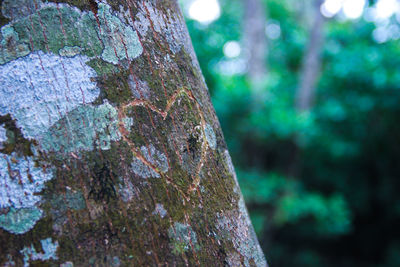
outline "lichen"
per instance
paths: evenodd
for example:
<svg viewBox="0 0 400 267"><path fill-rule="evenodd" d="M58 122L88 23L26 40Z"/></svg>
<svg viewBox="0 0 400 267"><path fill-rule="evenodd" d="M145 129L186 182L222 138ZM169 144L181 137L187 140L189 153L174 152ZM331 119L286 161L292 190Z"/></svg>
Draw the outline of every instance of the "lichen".
<svg viewBox="0 0 400 267"><path fill-rule="evenodd" d="M35 166L34 160L30 157L19 157L14 153L10 155L0 155L0 208L14 207L15 208L27 208L34 207L41 197L36 194L43 190L45 183L53 178L53 174L51 170L44 171L42 168Z"/></svg>
<svg viewBox="0 0 400 267"><path fill-rule="evenodd" d="M139 99L147 99L147 101L150 97L150 89L148 83L144 81L137 79L136 80L130 75L128 79L128 81L130 88L132 92L133 97Z"/></svg>
<svg viewBox="0 0 400 267"><path fill-rule="evenodd" d="M228 150L225 150L224 153L225 161L229 172L232 176L236 177L235 169L234 168L231 157Z"/></svg>
<svg viewBox="0 0 400 267"><path fill-rule="evenodd" d="M61 264L60 263L60 267L74 267L74 266L73 262L69 261L66 262Z"/></svg>
<svg viewBox="0 0 400 267"><path fill-rule="evenodd" d="M115 64L124 59L133 59L137 57L142 53L143 49L139 41L138 36L136 32L132 27L125 24L116 16L112 14L112 11L110 6L103 3L99 3L98 15L100 22L100 30L99 34L105 46L101 56L104 61Z"/></svg>
<svg viewBox="0 0 400 267"><path fill-rule="evenodd" d="M78 191L74 191L67 189L65 193L61 194L53 195L49 201L50 205L50 212L53 222L53 229L55 233L60 234L62 233L62 229L63 225L67 222L68 218L68 213L85 209L86 207L86 203L82 192Z"/></svg>
<svg viewBox="0 0 400 267"><path fill-rule="evenodd" d="M56 254L58 247L58 240L53 243L51 238L45 238L47 239L40 240L42 247L42 249L44 253L38 253L33 245L29 247L25 247L19 252L24 255L24 265L25 267L29 266L29 262L32 261L38 261L36 260L46 261L52 259L57 260L58 258Z"/></svg>
<svg viewBox="0 0 400 267"><path fill-rule="evenodd" d="M88 262L92 266L104 266L117 267L121 266L121 260L116 256L107 255L99 258L94 257L96 256L91 257Z"/></svg>
<svg viewBox="0 0 400 267"><path fill-rule="evenodd" d="M103 77L101 76L112 74L109 76L114 76L113 74L120 72L119 71L118 67L113 64L106 62L100 58L94 58L89 61L86 64L95 70L99 77Z"/></svg>
<svg viewBox="0 0 400 267"><path fill-rule="evenodd" d="M214 130L213 129L209 124L206 124L204 128L204 132L207 142L211 149L215 150L217 145L217 142Z"/></svg>
<svg viewBox="0 0 400 267"><path fill-rule="evenodd" d="M2 38L0 41L0 65L1 65L17 58L25 56L29 54L30 50L26 43L19 43L19 36L12 26L8 25L1 28L1 34Z"/></svg>
<svg viewBox="0 0 400 267"><path fill-rule="evenodd" d="M2 126L0 124L0 149L3 149L4 148L3 143L7 141L6 129Z"/></svg>
<svg viewBox="0 0 400 267"><path fill-rule="evenodd" d="M113 258L112 256L111 265L113 267L119 267L121 265L121 261L120 261L119 257L115 256Z"/></svg>
<svg viewBox="0 0 400 267"><path fill-rule="evenodd" d="M40 1L28 0L4 0L2 3L1 7L1 11L4 17L8 18L11 20L13 20L18 18L22 18L29 15L33 13L35 9L35 1L39 8L41 3Z"/></svg>
<svg viewBox="0 0 400 267"><path fill-rule="evenodd" d="M100 92L95 83L91 81L91 78L96 76L95 71L83 63L89 59L85 56L79 55L72 58L62 58L51 53L46 54L40 51L0 66L0 85L0 115L10 114L16 121L17 125L21 130L25 138L39 139L47 130L52 125L72 110L79 105L93 102L98 96Z"/></svg>
<svg viewBox="0 0 400 267"><path fill-rule="evenodd" d="M50 212L52 214L53 220L55 223L60 225L64 223L67 219L67 214L68 210L74 210L76 211L85 209L86 205L84 197L81 191L75 192L68 190L63 194L55 195L50 201L51 205Z"/></svg>
<svg viewBox="0 0 400 267"><path fill-rule="evenodd" d="M11 255L9 253L7 256L8 261L4 263L4 267L7 267L16 266L16 264Z"/></svg>
<svg viewBox="0 0 400 267"><path fill-rule="evenodd" d="M34 207L30 208L24 208L18 209L12 208L5 214L0 215L0 227L6 230L11 233L16 234L22 234L27 232L34 227L37 221L41 219L42 215L42 211L39 208Z"/></svg>
<svg viewBox="0 0 400 267"><path fill-rule="evenodd" d="M256 266L267 266L267 264L260 246L258 243L253 227L250 220L242 197L239 198L238 205L239 211L229 211L218 214L218 218L217 229L221 230L225 236L227 238L231 240L235 249L244 257L244 264L246 267L250 267L250 261L254 261Z"/></svg>
<svg viewBox="0 0 400 267"><path fill-rule="evenodd" d="M165 210L163 205L158 203L157 202L155 209L152 213L154 215L158 215L162 218L163 218L167 215L167 211Z"/></svg>
<svg viewBox="0 0 400 267"><path fill-rule="evenodd" d="M98 106L82 105L67 114L64 118L53 125L43 136L41 142L43 151L51 151L59 153L67 154L71 152L88 151L92 150L97 147L103 150L109 150L111 147L111 142L120 140L121 135L118 129L118 112L113 106L108 103L103 104Z"/></svg>
<svg viewBox="0 0 400 267"><path fill-rule="evenodd" d="M3 38L0 43L0 52L3 56L0 65L26 55L30 52L38 51L49 52L56 54L65 46L80 46L84 54L91 57L100 54L103 48L97 34L97 25L93 14L86 12L81 12L77 9L64 5L57 5L50 3L40 3L40 1L36 1L38 5L30 10L30 15L19 17L2 28L12 28L16 33L12 40L14 43L11 47L4 42L10 39ZM25 49L15 49L22 46ZM64 43L59 41L64 39Z"/></svg>
<svg viewBox="0 0 400 267"><path fill-rule="evenodd" d="M129 181L125 184L120 186L118 191L121 199L125 202L130 202L133 198L135 194L134 189L134 188L133 184Z"/></svg>
<svg viewBox="0 0 400 267"><path fill-rule="evenodd" d="M166 41L171 52L175 54L182 50L182 48L187 51L193 51L192 45L187 37L187 31L183 17L179 14L171 14L171 10L164 10L164 14L151 2L149 1L145 3L146 9L141 10L137 13L136 18L135 25L139 32L142 36L146 36L149 29L154 29L159 35L164 37ZM198 66L196 57L194 53L190 53L191 61L194 66Z"/></svg>
<svg viewBox="0 0 400 267"><path fill-rule="evenodd" d="M24 0L18 0L16 3L11 5L11 1L7 1L5 12L14 19L8 24L1 28L0 51L0 65L27 55L31 52L38 51L69 57L80 54L85 55L93 59L96 57L101 56L102 61L114 64L116 64L126 59L131 60L142 54L143 49L141 45L136 31L129 25L121 21L116 14L114 14L109 5L103 2L98 4L97 17L99 24L97 23L95 15L92 12L82 11L67 4L56 4L48 2L44 3L37 1L37 5L29 9L29 13L25 8L29 5L22 5L24 8L15 12L13 10L18 6L18 2L25 1L31 3L34 1ZM107 73L111 73L112 69L106 69Z"/></svg>
<svg viewBox="0 0 400 267"><path fill-rule="evenodd" d="M198 250L200 248L198 244L196 234L193 230L191 226L177 222L175 222L173 226L170 227L168 231L168 235L171 240L172 252L177 255L179 255L190 249Z"/></svg>
<svg viewBox="0 0 400 267"><path fill-rule="evenodd" d="M75 56L81 53L82 50L83 49L77 46L65 46L59 50L59 54L60 56L71 57Z"/></svg>
<svg viewBox="0 0 400 267"><path fill-rule="evenodd" d="M8 212L0 216L0 226L6 230L13 233L20 234L24 233L33 228L36 223L42 216L42 211L36 206L42 197L38 194L43 190L45 183L53 178L53 174L51 170L44 171L42 168L35 166L34 160L30 157L18 157L14 152L10 155L2 155L0 158L0 208L10 208Z"/></svg>
<svg viewBox="0 0 400 267"><path fill-rule="evenodd" d="M141 152L144 158L157 168L160 172L164 173L168 171L168 162L166 156L162 153L156 150L154 146L150 144L148 149L145 145L141 147ZM143 161L138 158L134 158L131 165L133 172L143 178L155 177L159 179L160 175L150 167L146 165Z"/></svg>
<svg viewBox="0 0 400 267"><path fill-rule="evenodd" d="M133 126L134 122L133 118L129 117L126 117L122 118L122 121L124 125L124 128L128 130Z"/></svg>
<svg viewBox="0 0 400 267"><path fill-rule="evenodd" d="M226 167L229 173L228 174L232 176L235 183L233 190L234 193L239 194L237 193L241 194L240 192L240 188L235 170L233 164L231 157L228 150L225 150L224 153L224 155Z"/></svg>

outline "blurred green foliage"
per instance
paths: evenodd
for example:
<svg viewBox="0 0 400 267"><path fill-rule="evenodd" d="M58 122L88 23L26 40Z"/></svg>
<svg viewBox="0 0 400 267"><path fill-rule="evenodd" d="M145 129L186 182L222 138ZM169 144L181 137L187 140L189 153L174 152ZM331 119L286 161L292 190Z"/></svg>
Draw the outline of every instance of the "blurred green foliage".
<svg viewBox="0 0 400 267"><path fill-rule="evenodd" d="M278 22L282 30L279 38L268 41L268 57L265 63L268 67L268 77L263 83L263 93L255 95L244 71L230 72L229 66L241 64L239 59L231 59L225 56L222 48L227 41L242 41L243 6L240 1L220 0L221 14L219 19L208 25L203 25L191 19L187 20L189 31L231 154L236 168L240 184L259 239L271 266L400 266L400 159L400 40L392 40L379 44L372 37L377 26L361 18L357 20L329 19L324 24L324 43L322 52L322 65L313 109L300 114L294 107L294 97L299 84L300 69L308 40L309 27L304 16L301 4L306 1L286 0L265 0L268 21ZM393 16L390 24L399 24Z"/></svg>

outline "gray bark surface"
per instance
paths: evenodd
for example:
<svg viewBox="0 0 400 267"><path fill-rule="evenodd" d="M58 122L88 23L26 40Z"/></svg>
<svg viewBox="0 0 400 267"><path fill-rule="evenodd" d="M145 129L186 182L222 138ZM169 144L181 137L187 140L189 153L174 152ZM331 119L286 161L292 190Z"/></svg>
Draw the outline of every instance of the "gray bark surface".
<svg viewBox="0 0 400 267"><path fill-rule="evenodd" d="M234 169L181 13L176 1L131 1L57 0L51 1L29 0L2 0L1 4L0 67L0 266L260 266L267 266L252 226L236 178Z"/></svg>

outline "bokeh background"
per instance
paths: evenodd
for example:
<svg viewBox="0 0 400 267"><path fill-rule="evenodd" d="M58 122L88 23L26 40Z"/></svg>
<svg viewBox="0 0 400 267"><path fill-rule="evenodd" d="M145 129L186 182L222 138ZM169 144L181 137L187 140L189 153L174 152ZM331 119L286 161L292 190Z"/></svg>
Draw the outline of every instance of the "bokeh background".
<svg viewBox="0 0 400 267"><path fill-rule="evenodd" d="M400 1L394 0L181 0L182 9L187 19L188 28L232 157L250 214L262 247L271 266L400 266L400 42Z"/></svg>

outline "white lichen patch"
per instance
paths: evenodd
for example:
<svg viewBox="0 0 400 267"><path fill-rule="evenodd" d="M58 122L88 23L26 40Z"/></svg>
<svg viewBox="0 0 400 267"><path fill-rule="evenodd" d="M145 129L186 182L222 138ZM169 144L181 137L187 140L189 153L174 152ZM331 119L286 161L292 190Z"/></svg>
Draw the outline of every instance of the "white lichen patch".
<svg viewBox="0 0 400 267"><path fill-rule="evenodd" d="M53 178L53 174L51 170L44 171L41 167L36 167L33 159L29 157L19 157L14 154L9 155L1 154L0 159L0 208L13 207L17 209L34 207L41 197L36 194L42 191L45 183Z"/></svg>
<svg viewBox="0 0 400 267"><path fill-rule="evenodd" d="M204 134L208 144L211 149L215 150L217 146L217 142L215 133L212 127L208 124L206 124L204 128Z"/></svg>
<svg viewBox="0 0 400 267"><path fill-rule="evenodd" d="M144 51L141 45L136 31L131 27L121 21L117 16L113 14L110 6L103 3L99 3L98 15L100 23L100 30L99 35L103 42L104 46L105 46L101 56L104 61L115 64L124 59L133 59L139 56Z"/></svg>
<svg viewBox="0 0 400 267"><path fill-rule="evenodd" d="M121 262L119 258L120 257L115 256L113 258L112 256L111 266L113 267L117 267L121 266Z"/></svg>
<svg viewBox="0 0 400 267"><path fill-rule="evenodd" d="M8 254L7 253L7 257L8 261L4 263L3 267L7 267L16 266L16 264L14 260L13 259L12 255Z"/></svg>
<svg viewBox="0 0 400 267"><path fill-rule="evenodd" d="M164 173L168 171L168 162L166 156L162 153L156 150L154 146L150 144L148 149L145 145L141 147L141 153L145 159L149 162L161 172ZM159 173L158 173L148 166L142 161L138 158L134 158L131 165L133 172L139 176L143 178L147 178L154 177L158 178L160 177Z"/></svg>
<svg viewBox="0 0 400 267"><path fill-rule="evenodd" d="M225 161L229 172L232 176L236 177L235 169L234 168L231 157L228 150L226 150L224 151ZM236 178L235 180L237 180Z"/></svg>
<svg viewBox="0 0 400 267"><path fill-rule="evenodd" d="M235 185L233 189L234 193L238 193L237 194L240 192L240 188L237 177L230 155L228 150L225 150L224 153L225 158L225 162L229 172L233 177L235 182Z"/></svg>
<svg viewBox="0 0 400 267"><path fill-rule="evenodd" d="M53 174L51 170L44 171L43 169L35 166L34 160L30 157L19 157L14 154L9 155L1 154L0 159L0 208L10 208L7 213L0 215L0 227L10 232L17 234L21 234L26 232L33 228L36 223L42 216L42 211L35 205L42 199L38 194L43 190L45 183L53 178Z"/></svg>
<svg viewBox="0 0 400 267"><path fill-rule="evenodd" d="M135 21L134 23L135 27L141 36L145 36L147 32L151 25L149 20L147 19L147 15L145 11L141 11L136 14ZM149 9L149 12L155 12L151 9Z"/></svg>
<svg viewBox="0 0 400 267"><path fill-rule="evenodd" d="M193 230L191 226L177 222L175 222L173 226L170 227L168 231L168 235L171 240L172 252L177 255L179 255L185 252L186 251L193 249L198 251L199 247L196 234Z"/></svg>
<svg viewBox="0 0 400 267"><path fill-rule="evenodd" d="M128 181L127 183L122 186L121 184L120 187L118 191L120 196L121 197L122 201L126 202L126 203L131 201L133 198L135 194L134 187L132 183Z"/></svg>
<svg viewBox="0 0 400 267"><path fill-rule="evenodd" d="M125 117L121 119L123 120L122 121L124 125L124 127L125 129L130 130L130 129L133 125L134 121L133 118L129 117Z"/></svg>
<svg viewBox="0 0 400 267"><path fill-rule="evenodd" d="M133 97L139 99L147 99L147 101L150 97L150 89L147 83L147 82L138 79L134 79L131 74L128 79L128 83L130 87Z"/></svg>
<svg viewBox="0 0 400 267"><path fill-rule="evenodd" d="M61 264L60 263L60 267L74 267L74 266L73 262L69 261L66 262Z"/></svg>
<svg viewBox="0 0 400 267"><path fill-rule="evenodd" d="M47 130L52 125L69 112L79 105L93 102L98 96L100 91L91 80L96 74L94 70L84 63L89 59L85 56L78 55L72 58L64 58L50 53L46 54L40 51L0 66L0 85L0 115L10 114L26 138L39 139Z"/></svg>
<svg viewBox="0 0 400 267"><path fill-rule="evenodd" d="M0 149L4 148L3 144L7 141L6 129L4 127L0 125Z"/></svg>
<svg viewBox="0 0 400 267"><path fill-rule="evenodd" d="M147 33L153 29L159 34L165 37L171 52L174 54L180 51L183 47L190 56L194 65L194 66L198 66L197 60L195 55L193 51L192 45L189 38L187 38L188 34L185 22L182 15L180 13L177 17L176 13L172 14L170 10L167 11L167 14L163 14L159 9L157 9L153 3L148 0L145 4L147 9L140 9L136 16L135 26L138 30L141 36L146 36ZM152 24L152 28L149 26Z"/></svg>
<svg viewBox="0 0 400 267"><path fill-rule="evenodd" d="M42 246L42 250L44 253L38 252L40 253L38 253L32 244L30 247L24 247L20 252L24 257L24 267L25 267L29 266L29 262L31 261L35 261L39 260L42 261L46 261L52 259L57 260L58 258L56 254L58 247L58 241L52 242L52 238L47 238L40 241Z"/></svg>
<svg viewBox="0 0 400 267"><path fill-rule="evenodd" d="M163 218L167 215L167 211L165 210L163 205L158 203L157 202L155 209L152 213L154 215L158 215L162 218Z"/></svg>
<svg viewBox="0 0 400 267"><path fill-rule="evenodd" d="M256 266L263 267L267 266L267 264L260 246L259 246L253 227L249 218L247 210L245 206L243 198L241 197L238 203L239 208L239 212L233 211L229 211L218 214L218 219L217 228L228 238L232 241L233 245L239 254L240 253L244 258L244 266L249 267L250 265L250 261L253 260ZM233 259L225 259L228 261Z"/></svg>
<svg viewBox="0 0 400 267"><path fill-rule="evenodd" d="M82 105L67 114L64 118L53 125L43 136L41 140L42 150L47 151L60 152L66 154L72 152L87 151L92 150L97 147L103 150L107 150L111 148L111 141L119 141L121 137L118 127L119 123L117 110L110 103L105 103L98 106Z"/></svg>

